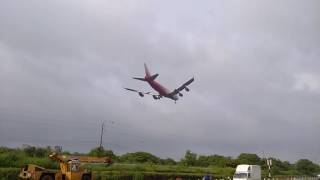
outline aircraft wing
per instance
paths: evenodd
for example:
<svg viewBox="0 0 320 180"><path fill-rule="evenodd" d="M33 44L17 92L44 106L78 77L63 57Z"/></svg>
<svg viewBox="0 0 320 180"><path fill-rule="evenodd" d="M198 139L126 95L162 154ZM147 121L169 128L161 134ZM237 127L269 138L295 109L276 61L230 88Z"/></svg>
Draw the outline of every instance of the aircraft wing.
<svg viewBox="0 0 320 180"><path fill-rule="evenodd" d="M139 93L140 94L146 94L148 95L152 92L144 92L137 90L129 88L123 88L126 90Z"/></svg>
<svg viewBox="0 0 320 180"><path fill-rule="evenodd" d="M149 95L153 96L154 99L159 99L162 97L159 95L153 94L150 92L144 92L137 90L129 88L123 88L126 90L138 93L140 97L144 97L144 95Z"/></svg>
<svg viewBox="0 0 320 180"><path fill-rule="evenodd" d="M189 88L186 86L190 85L194 80L194 77L192 78L178 88L173 91L172 94L175 95L173 94L178 94L179 92L185 89L187 91L189 91Z"/></svg>

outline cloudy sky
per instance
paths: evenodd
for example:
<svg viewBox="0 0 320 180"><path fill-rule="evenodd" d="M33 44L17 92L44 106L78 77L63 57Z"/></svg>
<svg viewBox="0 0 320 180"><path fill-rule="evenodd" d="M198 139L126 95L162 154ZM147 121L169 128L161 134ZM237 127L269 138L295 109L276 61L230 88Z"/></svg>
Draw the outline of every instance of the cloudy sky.
<svg viewBox="0 0 320 180"><path fill-rule="evenodd" d="M243 152L255 153L261 156L268 155L293 162L304 157L320 163L320 71L320 1L314 0L252 1L248 0L212 1L178 0L174 1L120 0L56 0L52 1L34 0L23 1L15 0L2 0L0 6L0 146L18 147L24 144L47 146L62 145L64 150L86 152L98 145L100 123L106 121L106 131L104 137L104 147L113 149L117 154L136 151L147 151L161 157L181 158L187 149L200 154L220 154L234 157ZM153 72L161 75L156 79L170 89L175 89L194 75L196 81L190 86L191 91L176 103L168 99L156 101L150 97L140 98L137 94L125 91L121 87L128 87L148 91L152 89L145 83L133 80L131 76L144 76L143 65L145 61Z"/></svg>

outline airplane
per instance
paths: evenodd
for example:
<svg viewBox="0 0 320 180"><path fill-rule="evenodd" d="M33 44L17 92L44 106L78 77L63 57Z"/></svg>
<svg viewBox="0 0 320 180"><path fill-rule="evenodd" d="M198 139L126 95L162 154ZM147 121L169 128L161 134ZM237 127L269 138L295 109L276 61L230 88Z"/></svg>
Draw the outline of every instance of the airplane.
<svg viewBox="0 0 320 180"><path fill-rule="evenodd" d="M194 80L194 77L189 80L185 83L176 89L172 91L170 91L155 80L159 75L160 74L156 74L152 75L151 74L146 64L144 62L145 76L144 78L133 77L133 79L134 79L146 82L156 91L160 94L153 94L150 92L144 92L137 90L129 88L123 88L126 90L138 93L140 97L144 97L144 95L150 95L156 100L160 99L164 97L174 100L175 104L179 97L183 97L183 94L180 92L184 90L188 92L190 90L187 86L191 84Z"/></svg>

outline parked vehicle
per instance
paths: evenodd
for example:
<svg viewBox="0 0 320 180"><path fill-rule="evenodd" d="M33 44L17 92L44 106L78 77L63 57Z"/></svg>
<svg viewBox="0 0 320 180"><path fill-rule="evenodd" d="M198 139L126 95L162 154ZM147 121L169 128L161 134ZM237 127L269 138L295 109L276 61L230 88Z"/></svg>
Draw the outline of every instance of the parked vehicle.
<svg viewBox="0 0 320 180"><path fill-rule="evenodd" d="M233 177L233 180L261 180L261 169L259 165L249 165L241 164L243 165L238 165L236 169L235 173Z"/></svg>
<svg viewBox="0 0 320 180"><path fill-rule="evenodd" d="M108 165L112 164L112 160L107 157L99 157L77 156L64 156L58 155L54 153L49 156L52 160L59 162L60 170L50 170L33 164L25 165L20 171L19 176L21 179L38 180L94 180L94 173L83 168L82 164L87 163L104 163Z"/></svg>

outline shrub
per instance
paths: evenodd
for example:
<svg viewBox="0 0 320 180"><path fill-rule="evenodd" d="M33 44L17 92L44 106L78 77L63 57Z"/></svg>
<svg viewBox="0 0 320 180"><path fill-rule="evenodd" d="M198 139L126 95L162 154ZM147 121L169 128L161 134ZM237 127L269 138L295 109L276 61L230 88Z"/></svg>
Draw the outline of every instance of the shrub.
<svg viewBox="0 0 320 180"><path fill-rule="evenodd" d="M20 168L0 168L0 180L6 180L11 179L9 180L14 180L18 179L19 169Z"/></svg>

